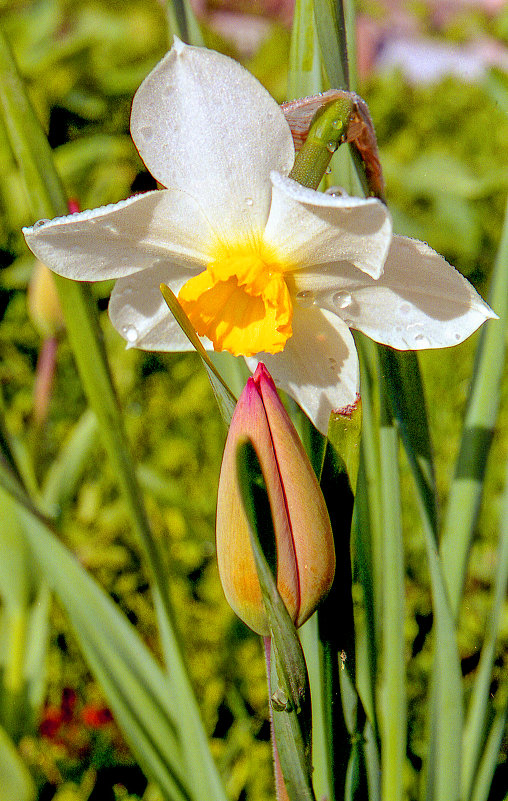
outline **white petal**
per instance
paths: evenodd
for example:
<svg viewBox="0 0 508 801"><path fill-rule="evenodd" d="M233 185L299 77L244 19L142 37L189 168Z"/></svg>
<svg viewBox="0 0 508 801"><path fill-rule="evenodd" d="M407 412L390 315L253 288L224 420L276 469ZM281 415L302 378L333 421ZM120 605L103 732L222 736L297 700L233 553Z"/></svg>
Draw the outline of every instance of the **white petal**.
<svg viewBox="0 0 508 801"><path fill-rule="evenodd" d="M351 327L359 329L374 340L401 350L445 347L455 345L467 338L488 318L496 316L466 279L425 243L395 235L386 263L383 276L377 281L361 275L347 264L324 265L321 271L294 274L295 292L303 292L307 303L311 293L316 304L335 312Z"/></svg>
<svg viewBox="0 0 508 801"><path fill-rule="evenodd" d="M355 401L359 384L359 366L354 340L348 328L335 314L312 307L295 313L293 320L293 335L288 341L283 351L276 355L263 354L246 360L253 372L259 361L264 362L277 385L294 398L319 430L326 435L331 412L351 404Z"/></svg>
<svg viewBox="0 0 508 801"><path fill-rule="evenodd" d="M151 267L157 259L175 255L191 267L206 264L212 233L196 202L188 195L182 192L164 190L138 195L116 204L36 224L22 230L28 245L34 254L56 273L72 279L93 281L126 276Z"/></svg>
<svg viewBox="0 0 508 801"><path fill-rule="evenodd" d="M389 248L392 231L391 219L386 206L376 199L363 199L345 196L336 197L306 188L288 178L272 172L273 193L269 219L266 226L264 239L297 268L333 261L349 261L363 272L377 279L382 273L384 264Z"/></svg>
<svg viewBox="0 0 508 801"><path fill-rule="evenodd" d="M142 158L152 174L165 186L186 189L198 198L214 230L225 239L238 231L262 230L268 216L271 191L269 176L273 169L288 174L294 160L294 147L289 127L279 106L254 77L232 59L209 50L186 46L176 39L173 48L144 81L134 97L131 120L131 133Z"/></svg>
<svg viewBox="0 0 508 801"><path fill-rule="evenodd" d="M182 285L191 275L186 266L166 262L143 272L120 279L116 283L109 302L109 316L115 328L127 342L128 347L134 347L146 350L177 352L192 350L192 346L173 317L161 294L160 284L165 283L177 294ZM213 348L207 339L202 341L206 348Z"/></svg>

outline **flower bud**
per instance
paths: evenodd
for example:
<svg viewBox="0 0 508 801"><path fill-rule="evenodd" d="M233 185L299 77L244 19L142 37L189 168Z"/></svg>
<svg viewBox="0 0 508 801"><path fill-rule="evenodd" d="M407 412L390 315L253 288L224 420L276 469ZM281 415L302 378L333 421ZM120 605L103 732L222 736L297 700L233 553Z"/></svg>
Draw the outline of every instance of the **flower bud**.
<svg viewBox="0 0 508 801"><path fill-rule="evenodd" d="M34 326L43 338L49 338L61 334L65 327L65 321L60 304L53 274L45 264L37 260L35 263L28 287L27 300L28 314Z"/></svg>
<svg viewBox="0 0 508 801"><path fill-rule="evenodd" d="M278 396L273 380L263 364L259 364L253 377L249 378L235 409L225 446L218 491L216 536L219 573L226 598L239 617L258 634L270 634L250 540L249 525L243 505L237 474L236 455L238 443L246 437L252 441L258 456L267 488L273 522L277 562L277 588L296 627L300 626L309 618L331 587L335 569L335 556L333 538L327 509L317 479L294 427Z"/></svg>

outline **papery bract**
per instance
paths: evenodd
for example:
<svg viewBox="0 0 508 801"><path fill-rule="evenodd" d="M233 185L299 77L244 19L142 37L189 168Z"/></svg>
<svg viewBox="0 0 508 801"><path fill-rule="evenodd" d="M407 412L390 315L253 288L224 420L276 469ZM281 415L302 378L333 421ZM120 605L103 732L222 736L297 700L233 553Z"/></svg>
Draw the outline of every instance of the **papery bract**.
<svg viewBox="0 0 508 801"><path fill-rule="evenodd" d="M269 367L276 383L294 397L321 431L326 434L330 412L353 403L359 388L359 364L350 328L359 329L377 341L403 350L456 345L494 314L465 279L429 246L415 240L392 235L391 215L379 200L332 196L304 188L288 177L294 161L293 137L282 111L261 85L235 61L206 49L189 47L176 40L172 49L143 82L133 101L131 134L148 169L166 189L134 197L118 204L34 225L23 230L30 249L56 273L79 280L117 279L108 309L113 323L129 345L151 350L182 351L192 347L167 309L158 287L163 283L172 288L206 347L244 355L253 371L260 359Z"/></svg>
<svg viewBox="0 0 508 801"><path fill-rule="evenodd" d="M268 492L274 528L277 562L277 587L295 625L300 626L308 619L330 588L335 571L335 554L329 517L318 482L295 429L277 394L274 383L264 365L260 363L239 399L230 427L224 452L218 492L216 532L218 567L226 598L241 619L257 633L268 634L269 630L250 540L249 525L244 509L237 476L236 452L239 441L247 437L252 441L259 459Z"/></svg>

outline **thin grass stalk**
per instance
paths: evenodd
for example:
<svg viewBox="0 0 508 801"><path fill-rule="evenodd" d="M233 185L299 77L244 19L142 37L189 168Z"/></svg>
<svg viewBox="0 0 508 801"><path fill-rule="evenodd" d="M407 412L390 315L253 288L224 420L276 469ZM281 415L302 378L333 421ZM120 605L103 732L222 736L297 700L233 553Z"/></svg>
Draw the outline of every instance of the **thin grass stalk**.
<svg viewBox="0 0 508 801"><path fill-rule="evenodd" d="M495 770L497 766L504 735L505 737L508 717L508 705L506 705L497 712L485 742L484 748L476 776L471 797L471 801L489 801L491 786Z"/></svg>
<svg viewBox="0 0 508 801"><path fill-rule="evenodd" d="M495 265L489 297L490 304L499 315L499 321L489 321L482 328L476 353L473 379L467 407L459 454L447 506L441 543L441 554L453 615L458 618L472 539L478 515L483 492L486 466L498 413L506 349L506 328L508 321L508 207L507 203L504 227Z"/></svg>
<svg viewBox="0 0 508 801"><path fill-rule="evenodd" d="M321 54L315 25L313 9L315 0L296 0L291 37L289 61L287 100L291 100L301 97L318 93L323 90L322 65Z"/></svg>
<svg viewBox="0 0 508 801"><path fill-rule="evenodd" d="M382 683L380 692L381 768L381 798L385 801L402 801L404 790L403 782L407 731L406 706L404 622L405 618L404 557L403 548L399 473L398 468L398 436L391 417L387 398L382 395L379 439L380 445L380 455L382 518L384 533L382 553L383 590L381 667Z"/></svg>
<svg viewBox="0 0 508 801"><path fill-rule="evenodd" d="M203 46L204 42L200 27L198 23L191 5L188 0L165 0L164 4L168 28L170 47L174 36L176 36L186 43L195 46Z"/></svg>
<svg viewBox="0 0 508 801"><path fill-rule="evenodd" d="M334 88L349 90L349 67L346 34L346 25L344 15L343 0L314 0L314 12L316 28L320 44L323 61L330 85Z"/></svg>
<svg viewBox="0 0 508 801"><path fill-rule="evenodd" d="M508 465L507 465L504 497L500 522L500 537L497 568L494 586L492 609L485 628L486 632L471 698L469 704L463 742L463 765L461 798L468 801L473 798L473 787L477 796L478 773L482 760L486 759L485 753L488 748L486 737L488 721L491 716L491 691L492 675L496 653L496 644L502 619L502 614L508 586ZM508 679L505 686L497 691L501 695L508 690ZM480 795L480 799L488 797Z"/></svg>

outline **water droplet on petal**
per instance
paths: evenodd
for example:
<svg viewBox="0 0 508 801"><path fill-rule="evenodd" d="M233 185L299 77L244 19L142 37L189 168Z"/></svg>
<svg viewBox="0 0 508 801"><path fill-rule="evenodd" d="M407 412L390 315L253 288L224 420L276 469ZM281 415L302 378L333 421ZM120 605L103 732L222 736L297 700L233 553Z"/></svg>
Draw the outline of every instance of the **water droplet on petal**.
<svg viewBox="0 0 508 801"><path fill-rule="evenodd" d="M253 207L253 199L251 197L247 197L245 201L247 206L251 207L252 205Z"/></svg>
<svg viewBox="0 0 508 801"><path fill-rule="evenodd" d="M139 335L137 330L135 326L131 325L129 326L125 326L122 328L122 332L126 339L129 344L134 344L137 340Z"/></svg>
<svg viewBox="0 0 508 801"><path fill-rule="evenodd" d="M325 190L325 194L332 196L342 197L346 197L349 195L344 188L338 185L333 185Z"/></svg>
<svg viewBox="0 0 508 801"><path fill-rule="evenodd" d="M455 333L455 339L456 341L460 341L462 339L462 335L459 333Z"/></svg>
<svg viewBox="0 0 508 801"><path fill-rule="evenodd" d="M152 127L151 126L147 126L140 129L140 133L143 138L147 141L149 141L153 138L154 132Z"/></svg>
<svg viewBox="0 0 508 801"><path fill-rule="evenodd" d="M33 228L36 229L43 227L46 224L51 221L48 219L41 219L34 223Z"/></svg>
<svg viewBox="0 0 508 801"><path fill-rule="evenodd" d="M431 344L429 340L424 334L420 333L417 333L414 338L415 342L417 342L419 346L424 347L429 347Z"/></svg>
<svg viewBox="0 0 508 801"><path fill-rule="evenodd" d="M313 290L301 290L296 295L296 299L299 301L300 305L311 306L314 302L315 297Z"/></svg>
<svg viewBox="0 0 508 801"><path fill-rule="evenodd" d="M350 292L344 291L339 291L334 294L332 300L333 304L339 309L345 309L350 307L353 302L353 298Z"/></svg>

